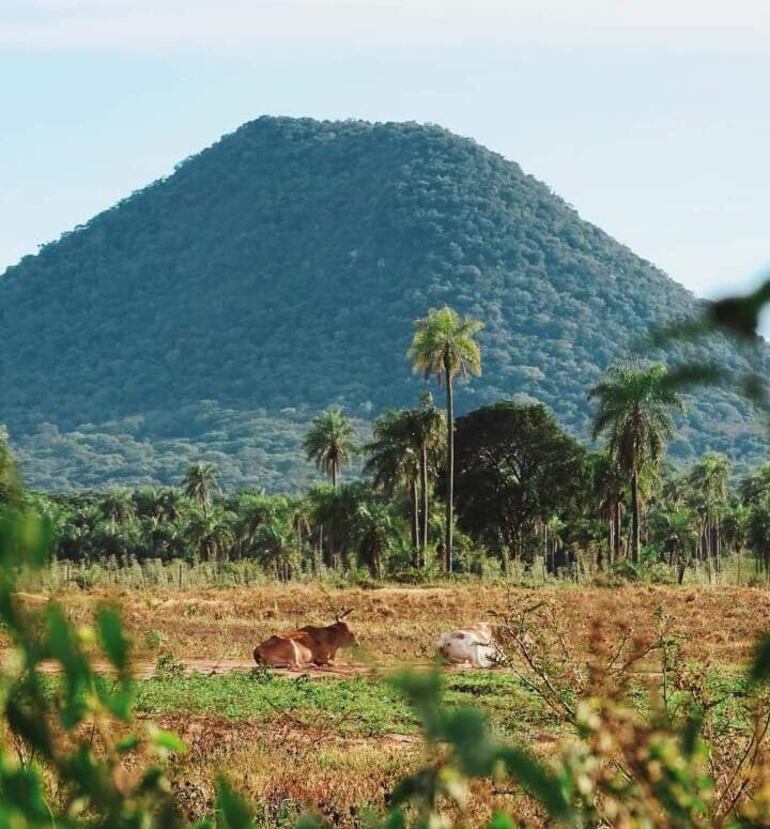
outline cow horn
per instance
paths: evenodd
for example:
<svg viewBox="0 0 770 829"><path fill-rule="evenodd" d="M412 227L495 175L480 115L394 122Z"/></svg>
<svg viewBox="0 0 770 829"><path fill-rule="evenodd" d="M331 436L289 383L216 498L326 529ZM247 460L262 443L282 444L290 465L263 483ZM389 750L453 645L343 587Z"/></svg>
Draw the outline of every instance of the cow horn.
<svg viewBox="0 0 770 829"><path fill-rule="evenodd" d="M341 621L349 615L353 610L353 608L349 608L341 613L337 618L337 621Z"/></svg>

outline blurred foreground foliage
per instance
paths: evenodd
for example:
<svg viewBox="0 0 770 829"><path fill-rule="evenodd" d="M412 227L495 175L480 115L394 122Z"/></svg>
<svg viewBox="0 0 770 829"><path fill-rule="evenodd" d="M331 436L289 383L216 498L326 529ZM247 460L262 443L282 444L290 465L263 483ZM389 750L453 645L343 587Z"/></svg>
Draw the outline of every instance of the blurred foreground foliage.
<svg viewBox="0 0 770 829"><path fill-rule="evenodd" d="M21 829L25 827L147 827L180 827L185 825L178 816L162 766L167 754L184 751L184 746L173 734L151 728L114 738L131 724L134 686L130 670L129 647L117 610L104 606L98 613L93 628L76 628L54 602L32 613L23 610L15 595L16 576L24 568L40 568L48 556L51 537L49 528L34 512L5 508L0 517L0 620L11 642L0 673L0 701L3 718L0 748L0 826ZM219 825L235 828L249 826L245 808L222 781L218 796ZM46 693L41 668L52 661L61 672L61 680L56 695ZM93 656L98 650L114 669L114 681L106 682L94 670Z"/></svg>

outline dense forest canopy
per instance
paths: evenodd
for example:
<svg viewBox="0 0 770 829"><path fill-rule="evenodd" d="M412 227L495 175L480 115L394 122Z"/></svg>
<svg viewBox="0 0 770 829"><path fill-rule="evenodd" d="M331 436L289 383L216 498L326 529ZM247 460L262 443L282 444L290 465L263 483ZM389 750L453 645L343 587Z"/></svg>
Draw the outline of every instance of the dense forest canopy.
<svg viewBox="0 0 770 829"><path fill-rule="evenodd" d="M425 384L411 373L405 355L415 318L446 302L483 322L484 375L457 389L457 414L515 395L544 402L570 434L586 438L592 411L585 392L613 361L637 347L639 338L662 320L692 314L697 302L687 291L597 228L513 162L438 127L262 117L181 164L173 174L135 194L11 268L0 279L1 369L4 389L0 421L6 423L29 484L50 489L176 481L193 460L217 463L224 486L261 485L273 490L298 488L315 476L300 447L310 419L329 405L339 405L362 427L389 406L414 406ZM711 388L692 398L671 454L687 461L707 450L722 451L740 464L764 456L764 441L743 401L729 391ZM742 372L748 359L724 338L702 347L675 343L653 356L673 365L694 355Z"/></svg>

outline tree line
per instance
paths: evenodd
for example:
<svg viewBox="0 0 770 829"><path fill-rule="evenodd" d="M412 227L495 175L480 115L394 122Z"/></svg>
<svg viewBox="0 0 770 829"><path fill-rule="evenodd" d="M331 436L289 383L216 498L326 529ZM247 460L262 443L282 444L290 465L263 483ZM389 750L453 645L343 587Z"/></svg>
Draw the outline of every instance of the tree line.
<svg viewBox="0 0 770 829"><path fill-rule="evenodd" d="M5 444L0 455L0 497L30 499L55 527L57 558L75 561L153 559L221 562L245 559L257 560L267 574L283 580L330 571L366 570L372 578L399 577L419 579L450 572L508 572L513 561L526 569L538 561L552 574L573 572L578 561L633 576L646 566L665 565L680 582L689 566L701 566L710 579L720 574L725 557L752 553L758 571L770 576L770 463L735 482L726 456L709 453L685 471L665 462L666 444L676 434L674 415L684 409L677 378L661 364L613 366L587 396L595 402L594 437L605 445L592 452L566 433L542 403L506 399L454 418L455 381L480 375L483 363L476 336L482 325L444 306L417 320L409 354L414 370L441 387L446 399L440 408L427 390L414 408L387 411L374 421L370 440L362 442L344 411L332 407L315 418L303 441L304 453L327 480L299 495L269 495L258 489L223 494L217 486L217 470L209 463L192 464L178 486L46 495L21 491ZM363 460L363 477L348 481L342 477L354 458Z"/></svg>

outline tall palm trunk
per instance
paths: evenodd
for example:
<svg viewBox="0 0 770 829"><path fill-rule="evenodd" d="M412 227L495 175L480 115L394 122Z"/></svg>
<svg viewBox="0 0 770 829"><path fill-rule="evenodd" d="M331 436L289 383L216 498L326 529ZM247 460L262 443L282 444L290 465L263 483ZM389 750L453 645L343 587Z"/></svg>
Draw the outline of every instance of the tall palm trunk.
<svg viewBox="0 0 770 829"><path fill-rule="evenodd" d="M709 586L712 582L712 558L711 535L710 522L708 518L705 519L703 535L704 537L704 552L706 563Z"/></svg>
<svg viewBox="0 0 770 829"><path fill-rule="evenodd" d="M614 559L616 562L620 560L622 549L622 537L621 514L621 508L620 499L618 498L614 504L613 523L614 521Z"/></svg>
<svg viewBox="0 0 770 829"><path fill-rule="evenodd" d="M447 425L447 478L446 529L445 538L447 569L451 574L453 568L453 505L454 483L454 428L452 376L448 356L444 356L444 363L446 386Z"/></svg>
<svg viewBox="0 0 770 829"><path fill-rule="evenodd" d="M419 547L420 528L419 523L419 504L417 484L416 478L412 477L409 482L409 486L411 506L411 537L413 550L418 551Z"/></svg>
<svg viewBox="0 0 770 829"><path fill-rule="evenodd" d="M639 563L640 555L640 526L639 503L638 474L635 470L632 475L631 483L632 507L632 537L631 541L632 553L632 560L635 564Z"/></svg>
<svg viewBox="0 0 770 829"><path fill-rule="evenodd" d="M335 570L339 570L338 558L336 548L333 525L328 528L327 536L329 551L329 560L331 568ZM333 489L335 493L338 491L338 478L339 474L337 461L333 461L331 467L331 476Z"/></svg>
<svg viewBox="0 0 770 829"><path fill-rule="evenodd" d="M429 508L428 479L427 445L423 443L421 449L421 477L422 499L422 546L423 550L427 550L428 538ZM422 563L425 564L425 554L423 551Z"/></svg>

